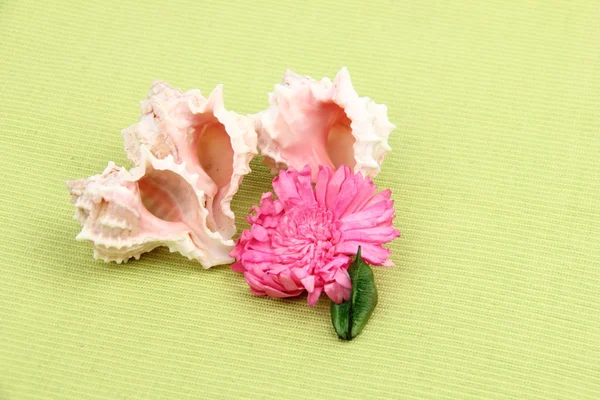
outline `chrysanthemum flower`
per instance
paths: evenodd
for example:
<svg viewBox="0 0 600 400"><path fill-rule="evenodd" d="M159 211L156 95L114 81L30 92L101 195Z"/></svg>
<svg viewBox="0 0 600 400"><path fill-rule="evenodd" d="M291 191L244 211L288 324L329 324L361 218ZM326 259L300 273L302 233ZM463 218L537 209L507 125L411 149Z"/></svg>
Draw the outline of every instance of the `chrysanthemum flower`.
<svg viewBox="0 0 600 400"><path fill-rule="evenodd" d="M349 299L352 285L347 270L353 256L361 246L363 260L373 265L392 266L389 250L381 246L399 236L399 232L393 227L394 210L390 189L378 193L371 179L363 177L360 173L353 174L348 166L342 166L334 172L330 167L320 167L314 188L311 182L311 170L306 166L301 172L291 168L280 173L273 181L273 189L278 199L274 200L270 192L262 195L260 207L253 207L253 212L247 219L252 227L242 233L231 255L237 261L231 266L234 271L243 272L252 292L256 294L280 298L298 296L307 290L309 306L315 305L323 290L336 304Z"/></svg>

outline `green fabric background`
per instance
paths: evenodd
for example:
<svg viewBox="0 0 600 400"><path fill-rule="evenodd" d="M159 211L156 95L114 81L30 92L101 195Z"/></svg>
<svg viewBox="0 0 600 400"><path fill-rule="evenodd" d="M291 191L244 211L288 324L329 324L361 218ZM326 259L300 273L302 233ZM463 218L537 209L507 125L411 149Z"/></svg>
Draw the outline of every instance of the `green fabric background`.
<svg viewBox="0 0 600 400"><path fill-rule="evenodd" d="M600 3L596 1L391 1L223 2L146 0L141 2L2 0L0 12L0 399L169 399L206 398L297 399L327 398L480 399L600 399ZM119 131L138 120L139 106L154 79L163 79L182 89L201 88L206 95L217 83L224 83L226 106L243 114L266 108L268 94L287 68L318 78L334 75L343 64L349 68L357 91L389 106L389 117L398 127L390 139L393 148L376 180L380 188L391 187L397 202L397 226L404 235L391 245L396 268L375 270L381 301L366 329L354 342L338 342L329 320L327 301L310 310L303 299L283 302L250 295L242 277L225 267L206 270L179 256L160 249L122 267L92 260L90 245L73 240L79 229L64 181L101 172L110 159L127 166ZM256 160L233 206L240 220L270 185L266 169Z"/></svg>

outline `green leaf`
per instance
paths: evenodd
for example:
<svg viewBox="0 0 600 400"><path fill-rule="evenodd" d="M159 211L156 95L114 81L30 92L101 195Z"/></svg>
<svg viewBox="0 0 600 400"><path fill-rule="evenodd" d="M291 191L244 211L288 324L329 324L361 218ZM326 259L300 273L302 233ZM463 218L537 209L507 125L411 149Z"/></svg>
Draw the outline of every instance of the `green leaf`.
<svg viewBox="0 0 600 400"><path fill-rule="evenodd" d="M352 290L350 299L339 304L331 301L331 316L333 325L339 337L345 340L350 340L356 337L363 329L367 323L374 309L377 304L378 298L377 290L375 286L373 273L369 265L364 262L361 257L361 248L359 247L355 260L349 267L348 271L352 284Z"/></svg>

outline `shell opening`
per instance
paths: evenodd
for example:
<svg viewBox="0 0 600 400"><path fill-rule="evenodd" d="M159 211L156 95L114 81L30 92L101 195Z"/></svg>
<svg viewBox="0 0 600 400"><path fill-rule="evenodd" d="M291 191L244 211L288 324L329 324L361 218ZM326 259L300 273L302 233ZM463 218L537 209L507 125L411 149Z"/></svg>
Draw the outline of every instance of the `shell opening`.
<svg viewBox="0 0 600 400"><path fill-rule="evenodd" d="M331 113L331 118L328 127L326 147L326 151L333 165L336 169L342 165L346 165L353 169L356 164L353 147L356 139L352 134L351 121L346 115L343 109L339 106L331 103L328 107Z"/></svg>
<svg viewBox="0 0 600 400"><path fill-rule="evenodd" d="M234 151L224 125L219 122L216 118L213 117L205 121L200 121L196 126L194 134L194 148L195 154L202 168L206 173L215 183L219 189L223 188L230 183L233 172L233 167Z"/></svg>
<svg viewBox="0 0 600 400"><path fill-rule="evenodd" d="M170 222L177 222L195 218L199 211L199 203L195 192L188 182L180 176L172 171L151 169L137 182L143 205L149 212L159 219Z"/></svg>

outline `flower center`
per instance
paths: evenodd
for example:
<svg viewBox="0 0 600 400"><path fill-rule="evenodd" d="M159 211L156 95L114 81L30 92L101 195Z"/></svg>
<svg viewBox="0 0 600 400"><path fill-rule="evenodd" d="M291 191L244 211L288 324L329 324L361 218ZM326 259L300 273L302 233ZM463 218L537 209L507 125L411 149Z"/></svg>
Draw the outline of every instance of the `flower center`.
<svg viewBox="0 0 600 400"><path fill-rule="evenodd" d="M294 256L302 261L305 265L310 266L311 272L317 266L323 266L334 257L335 245L339 239L340 234L336 228L334 221L333 213L327 208L317 206L311 207L298 206L288 211L282 219L281 223L278 227L279 233L287 239L289 255Z"/></svg>
<svg viewBox="0 0 600 400"><path fill-rule="evenodd" d="M333 215L331 211L322 207L312 207L308 208L300 207L296 207L284 215L284 225L287 226L286 232L297 238L301 238L313 241L327 241L332 238L333 220Z"/></svg>

